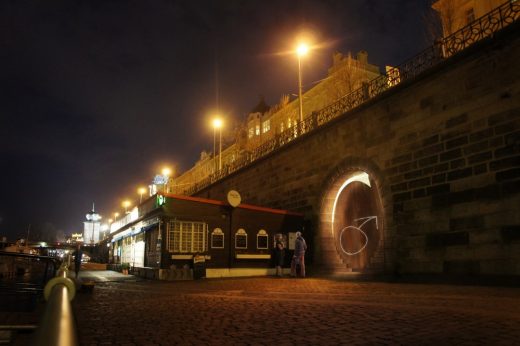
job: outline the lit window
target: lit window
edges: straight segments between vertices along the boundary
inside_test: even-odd
[[[235,248],[240,249],[247,249],[247,234],[244,229],[240,229],[236,232],[235,237]]]
[[[171,221],[167,223],[167,247],[168,251],[176,253],[192,253],[203,252],[207,250],[206,239],[208,227],[206,223],[198,222]]]
[[[260,125],[256,125],[255,129],[256,129],[255,133],[257,134],[255,135],[260,135]]]
[[[249,128],[249,130],[248,137],[251,138],[254,136],[254,128],[253,127]]]
[[[263,122],[262,127],[262,132],[265,133],[269,131],[270,129],[270,120],[267,120]]]
[[[284,130],[284,122],[281,122],[280,127],[280,132],[283,132]]]
[[[215,229],[214,229],[211,235],[211,248],[223,249],[224,247],[224,234],[222,230],[223,229],[217,228]]]
[[[268,236],[266,231],[264,230],[260,230],[257,235],[257,249],[268,249]]]
[[[290,117],[288,120],[288,128],[291,128],[292,126],[292,122]]]

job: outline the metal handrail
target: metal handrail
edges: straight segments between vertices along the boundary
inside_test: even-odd
[[[58,271],[57,276],[50,280],[45,287],[44,292],[44,296],[47,301],[47,305],[40,326],[38,327],[34,342],[35,345],[47,346],[62,345],[73,346],[78,345],[78,341],[74,316],[71,304],[76,292],[76,287],[74,282],[68,277],[70,262],[70,253],[68,259],[63,263]]]
[[[370,81],[364,84],[359,88],[333,102],[333,103],[313,113],[295,126],[286,130],[261,144],[244,155],[231,164],[225,165],[222,169],[195,183],[182,192],[187,195],[192,195],[246,166],[287,144],[296,138],[318,128],[336,118],[362,105],[405,81],[413,79],[448,58],[464,50],[475,43],[494,34],[518,20],[520,13],[520,3],[508,1],[454,33],[442,39],[405,62]]]

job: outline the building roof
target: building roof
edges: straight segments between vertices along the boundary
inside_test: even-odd
[[[206,204],[210,204],[222,206],[229,206],[229,204],[223,201],[208,199],[199,197],[195,197],[182,195],[175,195],[175,194],[159,192],[158,194],[162,195],[166,197],[179,200],[183,200],[197,202]],[[235,208],[242,209],[253,210],[258,211],[276,214],[280,214],[298,216],[303,216],[303,214],[291,211],[258,206],[249,204],[240,204]]]

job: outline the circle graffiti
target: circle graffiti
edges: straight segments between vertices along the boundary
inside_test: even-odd
[[[339,239],[339,243],[342,250],[345,254],[350,255],[355,255],[363,251],[367,245],[368,243],[368,237],[366,233],[364,231],[357,227],[353,226],[347,226],[342,229],[340,233]],[[354,252],[347,251],[343,246],[343,242],[342,239],[344,234],[348,229],[348,232],[352,232],[355,230],[359,232],[364,236],[365,240],[364,244],[362,245],[360,249]]]

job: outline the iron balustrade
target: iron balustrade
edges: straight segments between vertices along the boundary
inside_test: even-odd
[[[224,166],[221,170],[194,184],[183,192],[187,195],[192,195],[234,172],[246,166],[289,143],[298,137],[306,134],[329,122],[333,119],[342,115],[362,105],[368,101],[382,94],[391,88],[405,81],[413,80],[419,75],[437,65],[448,58],[464,50],[475,43],[494,34],[518,20],[520,9],[520,4],[516,1],[509,1],[505,3],[452,34],[439,40],[433,45],[396,67],[390,69],[383,74],[370,81],[365,83],[359,88],[335,101],[331,104],[308,116],[302,121],[269,139],[250,151],[240,156],[231,164]]]
[[[0,299],[3,312],[31,312],[35,311],[44,291],[44,287],[50,279],[55,275],[59,265],[59,260],[52,257],[12,252],[6,252],[0,251]],[[36,325],[26,325],[17,323],[13,321],[9,324],[4,324],[0,325],[0,331],[4,332],[0,339],[0,343],[16,340],[20,333],[32,332],[36,329]]]

